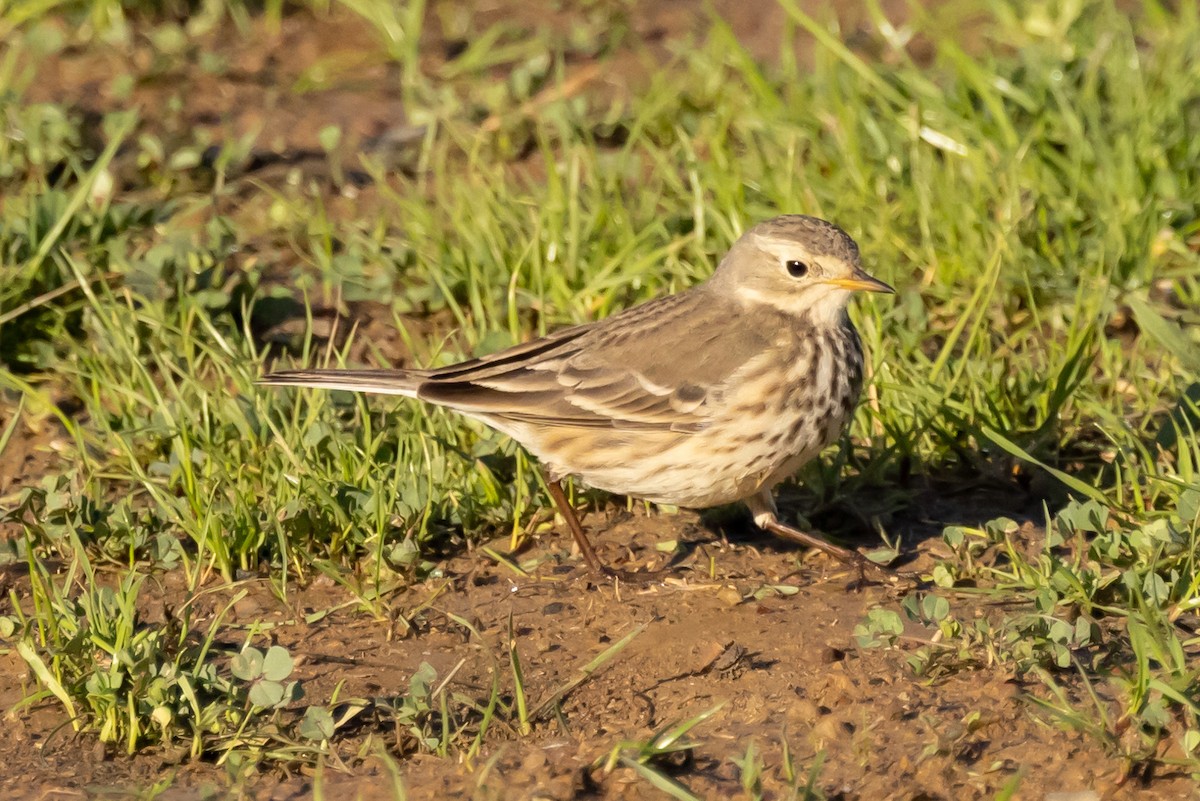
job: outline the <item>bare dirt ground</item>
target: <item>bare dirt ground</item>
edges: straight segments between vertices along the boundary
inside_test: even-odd
[[[558,714],[546,714],[525,737],[497,730],[474,762],[410,754],[400,762],[409,798],[665,798],[628,767],[609,773],[593,768],[615,745],[722,705],[693,735],[699,744],[674,775],[703,798],[748,797],[732,756],[744,755],[752,741],[764,759],[764,797],[789,798],[783,743],[803,776],[813,771],[813,789],[830,799],[992,799],[1020,775],[1016,798],[1042,799],[1050,791],[1095,790],[1106,797],[1176,799],[1194,792],[1186,778],[1159,775],[1149,787],[1121,781],[1115,770],[1094,775],[1094,765],[1113,765],[1094,742],[1046,724],[1021,697],[1037,688],[994,668],[966,671],[932,682],[914,677],[904,650],[858,650],[850,632],[872,606],[895,600],[893,589],[875,584],[857,586],[856,578],[817,555],[805,555],[754,534],[747,520],[726,526],[730,542],[695,515],[652,516],[609,509],[586,519],[599,534],[601,556],[626,567],[665,561],[655,544],[678,539],[686,555],[666,579],[642,588],[593,580],[566,553],[566,535],[543,536],[520,558],[542,560],[531,576],[521,576],[475,549],[447,559],[443,575],[390,600],[397,610],[425,608],[410,619],[375,619],[352,607],[305,624],[306,611],[331,608],[351,599],[336,586],[319,580],[280,601],[263,581],[246,581],[207,596],[213,611],[240,588],[249,593],[234,609],[238,618],[276,622],[270,636],[301,658],[298,671],[310,699],[327,699],[340,682],[345,697],[386,697],[402,691],[422,661],[466,695],[485,699],[495,671],[507,671],[509,619],[515,628],[530,702],[536,707],[589,661],[640,625],[645,629],[597,675],[565,695]],[[270,185],[278,165],[323,170],[324,159],[303,160],[318,148],[316,134],[324,125],[341,125],[351,148],[404,127],[391,66],[360,57],[378,45],[362,24],[349,19],[316,27],[307,18],[287,17],[279,35],[213,37],[235,68],[221,81],[186,63],[165,66],[157,80],[138,83],[131,102],[151,114],[182,90],[190,100],[183,111],[160,116],[164,138],[207,126],[220,141],[260,129],[254,177]],[[7,798],[119,797],[172,776],[164,799],[204,798],[226,793],[223,768],[156,752],[126,759],[71,735],[58,706],[40,705],[7,713],[0,728],[0,794]],[[1040,499],[1016,486],[1002,485],[947,501],[929,490],[916,491],[908,518],[891,524],[918,552],[907,568],[927,566],[942,524],[976,524],[997,515],[1036,520]],[[114,74],[151,69],[145,47],[128,52],[67,52],[46,67],[31,96],[98,113],[121,105],[107,94]],[[362,731],[338,745],[344,768],[326,767],[326,797],[392,798],[390,773],[378,759],[357,752],[370,734]],[[665,42],[703,30],[702,4],[688,0],[634,5],[633,31],[665,59]],[[54,469],[55,431],[18,429],[0,470],[0,493],[10,493]],[[782,12],[773,4],[727,2],[714,3],[753,54],[773,56]],[[313,793],[311,770],[261,776],[247,788],[256,798],[302,798]],[[564,24],[570,13],[499,3],[479,6],[478,29],[504,17],[523,24]],[[0,709],[13,709],[33,683],[21,658],[10,652],[0,657]],[[632,50],[616,55],[594,91],[631,92],[646,55]],[[343,66],[338,79],[302,97],[281,90],[319,59],[334,59]],[[370,185],[352,197],[332,197],[331,214],[353,215],[372,202]],[[444,60],[453,48],[431,34],[430,60]],[[249,221],[262,211],[250,196],[236,212]],[[3,581],[21,599],[24,578],[10,573]],[[905,642],[916,645],[931,633],[910,628]],[[388,332],[367,327],[361,338],[386,340]],[[162,614],[150,597],[146,618]],[[853,31],[857,12],[849,11],[845,29]]]
[[[932,682],[916,678],[905,663],[906,650],[856,650],[850,631],[872,606],[894,600],[893,590],[877,585],[857,586],[856,576],[816,555],[804,556],[741,531],[733,543],[707,529],[695,515],[655,516],[621,513],[588,517],[601,534],[601,554],[626,567],[664,562],[655,544],[678,539],[688,556],[663,580],[641,588],[593,580],[566,554],[563,535],[543,537],[525,556],[543,563],[525,578],[476,551],[447,560],[446,575],[407,592],[403,607],[429,606],[409,620],[374,619],[352,608],[306,624],[303,613],[347,601],[344,592],[318,581],[281,602],[262,581],[243,582],[206,598],[211,614],[240,588],[250,592],[236,607],[237,618],[275,623],[271,638],[302,658],[298,672],[311,698],[327,698],[341,682],[343,697],[383,697],[403,688],[424,661],[465,694],[486,698],[495,670],[506,674],[509,619],[514,627],[532,709],[572,679],[580,668],[639,625],[645,629],[597,675],[564,696],[558,714],[547,714],[522,738],[498,730],[474,764],[416,754],[401,764],[410,798],[660,798],[664,795],[625,767],[608,774],[594,766],[621,740],[638,739],[722,704],[716,714],[691,734],[700,745],[674,773],[701,798],[744,797],[740,770],[730,757],[744,754],[752,741],[764,759],[764,797],[789,797],[784,771],[784,741],[798,770],[806,774],[819,752],[825,757],[812,785],[829,799],[991,799],[1020,773],[1019,798],[1042,798],[1046,791],[1092,790],[1121,797],[1175,799],[1192,791],[1187,777],[1158,776],[1151,787],[1119,786],[1115,767],[1097,776],[1094,765],[1114,765],[1092,741],[1041,723],[1022,696],[1038,688],[996,669],[970,670]],[[10,715],[0,733],[5,796],[56,798],[116,794],[171,774],[175,781],[161,798],[196,799],[221,787],[221,771],[206,763],[181,764],[168,753],[118,758],[69,735],[57,708],[35,708]],[[361,734],[339,745],[346,771],[325,770],[328,797],[392,798],[389,774],[371,755],[361,756]],[[312,791],[312,777],[302,770],[297,776],[264,775],[249,787],[256,797],[303,798]],[[20,697],[23,662],[11,653],[1,658],[0,706],[11,707]],[[910,643],[918,644],[931,633],[909,627]]]

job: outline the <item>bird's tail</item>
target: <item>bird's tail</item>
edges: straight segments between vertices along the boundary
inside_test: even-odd
[[[423,379],[419,374],[408,371],[379,369],[365,370],[322,369],[318,370],[296,370],[275,372],[258,379],[257,384],[271,386],[297,386],[416,397],[418,387]]]

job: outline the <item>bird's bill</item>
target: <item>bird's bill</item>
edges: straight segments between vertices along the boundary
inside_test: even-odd
[[[852,277],[830,279],[825,282],[839,288],[852,291],[864,291],[893,294],[896,290],[888,284],[875,278],[860,270],[856,270]]]

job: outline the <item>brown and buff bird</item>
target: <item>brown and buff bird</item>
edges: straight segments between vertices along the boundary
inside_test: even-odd
[[[838,437],[853,413],[863,382],[863,355],[859,338],[846,310],[854,291],[893,292],[892,288],[863,271],[856,242],[836,225],[807,215],[784,215],[758,224],[739,237],[708,281],[674,295],[662,297],[596,322],[570,327],[521,345],[452,366],[425,370],[302,370],[271,373],[259,383],[402,395],[445,406],[477,419],[517,440],[543,463],[549,489],[590,568],[606,574],[558,482],[570,474],[601,490],[675,506],[699,509],[743,500],[758,526],[788,540],[815,547],[862,568],[874,566],[860,554],[780,523],[771,490]]]

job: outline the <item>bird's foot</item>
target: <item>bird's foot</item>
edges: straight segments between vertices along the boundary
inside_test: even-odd
[[[861,586],[874,581],[894,585],[916,583],[912,577],[901,574],[885,566],[872,561],[858,551],[839,546],[819,536],[792,527],[780,522],[771,515],[758,522],[761,527],[782,539],[822,551],[849,566],[857,568],[859,575],[856,585]]]

